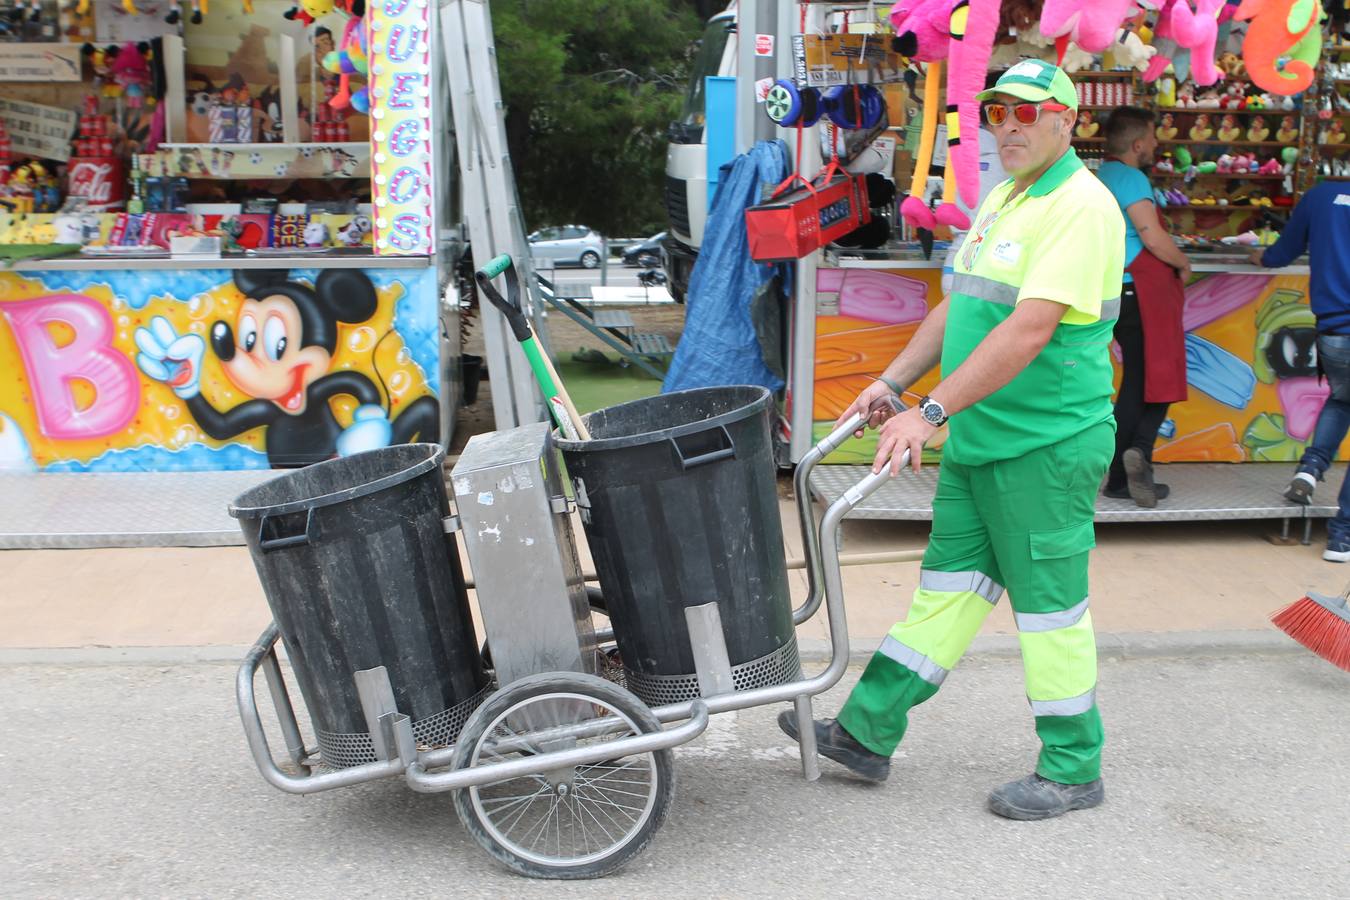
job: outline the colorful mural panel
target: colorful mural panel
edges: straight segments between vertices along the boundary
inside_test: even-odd
[[[335,270],[186,270],[0,272],[0,425],[0,469],[51,471],[184,471],[302,465],[392,443],[439,439],[439,337],[435,269]]]
[[[1184,313],[1189,393],[1187,401],[1171,406],[1154,453],[1157,462],[1195,462],[1296,461],[1304,451],[1329,390],[1316,376],[1315,319],[1308,305],[1308,276],[1253,273],[1213,273],[1200,275],[1187,287]],[[813,415],[815,440],[827,434],[839,414],[908,341],[929,308],[941,300],[940,270],[820,269],[817,278],[816,362]],[[850,441],[826,460],[832,463],[869,464],[875,452],[875,437],[871,432],[861,441]],[[903,399],[912,405],[937,383],[936,370],[917,383]],[[940,459],[941,438],[925,452],[926,458]],[[1350,457],[1350,442],[1341,448],[1341,459]]]

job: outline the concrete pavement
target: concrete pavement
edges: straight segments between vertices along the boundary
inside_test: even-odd
[[[231,653],[253,641],[270,619],[263,593],[245,547],[0,551],[0,622],[0,660],[35,658],[30,651],[61,648],[138,647],[200,648],[196,656]],[[1334,595],[1343,590],[1350,566],[1322,562],[1323,524],[1315,526],[1313,546],[1275,544],[1276,522],[1229,522],[1099,525],[1091,572],[1093,620],[1105,646],[1164,644],[1169,653],[1190,642],[1200,649],[1255,644],[1274,649],[1282,640],[1266,621],[1271,612],[1312,590]],[[917,562],[844,568],[843,579],[851,636],[858,648],[872,649],[907,607],[918,576]],[[844,523],[844,553],[924,547],[927,524],[862,520]],[[1000,603],[986,622],[978,647],[1013,646],[1015,631],[1008,603]],[[795,509],[786,498],[780,502],[788,556],[802,555]],[[823,614],[799,629],[804,648],[821,648],[827,637]],[[795,602],[806,596],[805,572],[790,575]],[[590,566],[585,546],[580,547],[583,565]]]
[[[1309,656],[1249,653],[1238,657],[1107,661],[1102,666],[1100,698],[1108,732],[1106,806],[1042,823],[1009,823],[983,811],[987,790],[1032,766],[1036,746],[1016,661],[969,659],[954,672],[938,697],[918,710],[887,785],[875,787],[855,782],[826,760],[820,783],[801,781],[795,752],[774,725],[771,707],[720,716],[698,742],[676,750],[677,792],[671,817],[650,847],[618,876],[592,883],[536,883],[507,874],[467,837],[445,795],[418,795],[396,779],[302,798],[281,794],[261,781],[246,752],[232,698],[233,667],[224,664],[0,665],[0,800],[7,814],[0,863],[5,897],[375,897],[437,895],[460,897],[1008,897],[1337,897],[1350,877],[1350,768],[1344,765],[1350,720],[1344,715],[1348,676]],[[817,707],[832,713],[857,675],[856,668]]]

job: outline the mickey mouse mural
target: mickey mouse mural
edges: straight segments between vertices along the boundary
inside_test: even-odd
[[[366,322],[376,311],[378,299],[374,285],[363,271],[352,269],[324,269],[312,286],[289,280],[287,270],[238,270],[232,279],[245,298],[231,321],[215,320],[209,331],[211,348],[228,380],[251,400],[221,412],[200,394],[200,383],[207,342],[198,334],[178,334],[166,318],[157,316],[134,333],[139,368],[147,377],[166,384],[181,398],[201,429],[214,440],[226,440],[263,425],[267,428],[264,438],[269,463],[274,467],[295,466],[414,440],[436,440],[439,435],[439,408],[435,396],[420,396],[391,421],[381,391],[368,376],[352,370],[332,371],[340,323]],[[349,426],[342,428],[329,402],[344,394],[358,401]]]

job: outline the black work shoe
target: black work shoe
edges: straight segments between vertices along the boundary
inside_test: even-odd
[[[1130,447],[1122,453],[1121,462],[1126,472],[1128,493],[1138,506],[1146,508],[1155,507],[1158,499],[1153,478],[1152,466],[1138,448]]]
[[[1096,807],[1104,801],[1104,786],[1101,778],[1085,784],[1065,784],[1049,780],[1033,773],[1021,779],[1006,784],[993,791],[989,796],[988,808],[997,815],[1014,820],[1039,820],[1055,817],[1073,810]]]
[[[1127,488],[1122,487],[1118,489],[1112,488],[1105,488],[1102,495],[1110,499],[1127,500],[1133,500]],[[1160,501],[1166,499],[1170,494],[1170,489],[1168,485],[1155,482],[1154,487],[1155,498]]]
[[[1310,473],[1298,472],[1293,478],[1284,493],[1284,497],[1293,502],[1304,505],[1309,505],[1316,485],[1316,478]]]
[[[878,783],[885,781],[889,774],[890,758],[870,751],[856,740],[834,719],[814,720],[818,752],[822,755],[843,765],[861,778]],[[777,720],[781,730],[795,741],[800,741],[796,715],[793,710],[783,710]]]

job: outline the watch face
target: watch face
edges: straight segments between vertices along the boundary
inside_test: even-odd
[[[944,417],[944,411],[940,404],[930,400],[922,406],[921,411],[922,416],[931,424],[940,425]]]

